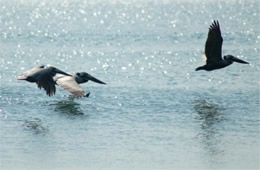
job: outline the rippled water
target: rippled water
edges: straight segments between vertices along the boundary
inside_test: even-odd
[[[1,84],[0,107],[0,157],[0,169],[170,169],[259,169],[260,99],[259,93],[260,81],[259,45],[260,33],[259,1],[184,1],[54,1],[35,1],[1,0],[0,5],[0,61],[1,69],[0,76]],[[37,89],[36,85],[16,80],[16,76],[30,68],[42,64],[50,64],[68,72],[77,72],[86,71],[108,84],[104,86],[90,82],[81,86],[91,93],[89,98],[75,99],[58,86],[55,97],[48,97],[43,90]],[[195,68],[203,64],[201,59],[209,25],[213,19],[219,19],[224,40],[223,54],[232,54],[251,63],[250,65],[234,64],[224,69],[211,72],[194,72]]]

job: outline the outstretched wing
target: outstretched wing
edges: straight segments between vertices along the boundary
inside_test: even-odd
[[[36,73],[41,70],[43,70],[45,66],[43,65],[39,66],[38,66],[31,69],[21,74],[16,78],[19,80],[23,80],[27,78],[27,77],[32,75]]]
[[[78,97],[86,96],[84,95],[84,91],[75,80],[76,79],[72,76],[59,75],[58,77],[57,75],[56,83],[63,88],[68,91],[72,94]]]
[[[44,91],[45,89],[47,95],[52,96],[54,95],[56,91],[55,82],[53,79],[53,77],[51,73],[48,69],[45,69],[41,71],[37,73],[36,73],[35,77],[37,78],[37,82],[36,83],[40,89],[43,88],[44,88]]]
[[[214,21],[211,25],[209,29],[208,36],[205,46],[205,54],[207,58],[207,64],[212,63],[219,62],[217,61],[222,60],[222,47],[223,39],[221,35],[221,32],[220,27],[218,21]]]

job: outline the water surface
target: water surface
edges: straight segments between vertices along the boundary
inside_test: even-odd
[[[260,81],[259,76],[260,65],[259,60],[259,1],[160,1],[114,2],[99,1],[95,2],[81,1],[12,1],[2,0],[0,4],[0,56],[1,60],[0,131],[1,138],[0,149],[0,169],[170,169],[259,169],[259,127],[259,105],[260,101],[259,90]],[[16,76],[35,65],[50,64],[68,72],[78,72],[85,71],[107,83],[105,86],[91,82],[82,85],[86,92],[91,92],[90,97],[75,99],[58,86],[56,96],[48,97],[43,90],[38,90],[35,84],[15,80]],[[195,68],[203,64],[201,57],[207,36],[208,27],[215,18],[219,20],[224,41],[222,54],[232,54],[250,63],[250,65],[234,64],[226,68],[212,72],[195,72]]]

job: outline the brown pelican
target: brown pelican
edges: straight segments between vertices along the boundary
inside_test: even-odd
[[[209,29],[208,36],[205,46],[206,65],[196,68],[196,71],[201,70],[211,71],[216,69],[220,69],[230,65],[234,62],[236,62],[244,64],[249,64],[249,63],[231,55],[228,55],[224,56],[224,60],[222,57],[222,47],[223,39],[221,35],[221,31],[220,29],[219,22],[218,21],[214,21],[210,27]]]
[[[61,75],[59,74],[57,75],[55,80],[57,85],[58,85],[68,91],[75,96],[80,97],[84,97],[82,96],[88,97],[90,93],[86,94],[85,95],[84,89],[78,84],[81,84],[89,81],[90,80],[97,83],[102,84],[107,84],[97,79],[89,74],[85,72],[78,72],[80,73],[72,74],[72,76]]]
[[[50,66],[46,66],[42,65],[42,66],[35,67],[30,70],[29,70],[22,74],[17,77],[18,80],[25,80],[32,83],[36,83],[40,89],[43,88],[46,92],[47,95],[51,96],[55,94],[56,90],[55,86],[55,82],[53,78],[56,74],[57,73],[65,75],[70,77],[72,76],[54,67]]]

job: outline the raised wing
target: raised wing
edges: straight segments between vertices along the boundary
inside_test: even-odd
[[[220,27],[218,21],[214,21],[210,27],[209,29],[208,36],[205,46],[205,54],[207,58],[207,64],[218,62],[220,60],[222,60],[222,47],[223,39],[221,35],[221,32]]]
[[[37,81],[36,83],[40,89],[43,88],[44,88],[44,91],[45,89],[47,95],[52,96],[54,95],[56,91],[55,82],[53,79],[53,75],[51,74],[50,70],[46,70],[46,69],[41,71],[37,73],[36,73],[35,77],[37,77]]]
[[[58,75],[56,79],[56,83],[63,88],[68,91],[72,94],[78,97],[82,97],[85,96],[84,91],[75,80],[76,79],[72,76]]]

